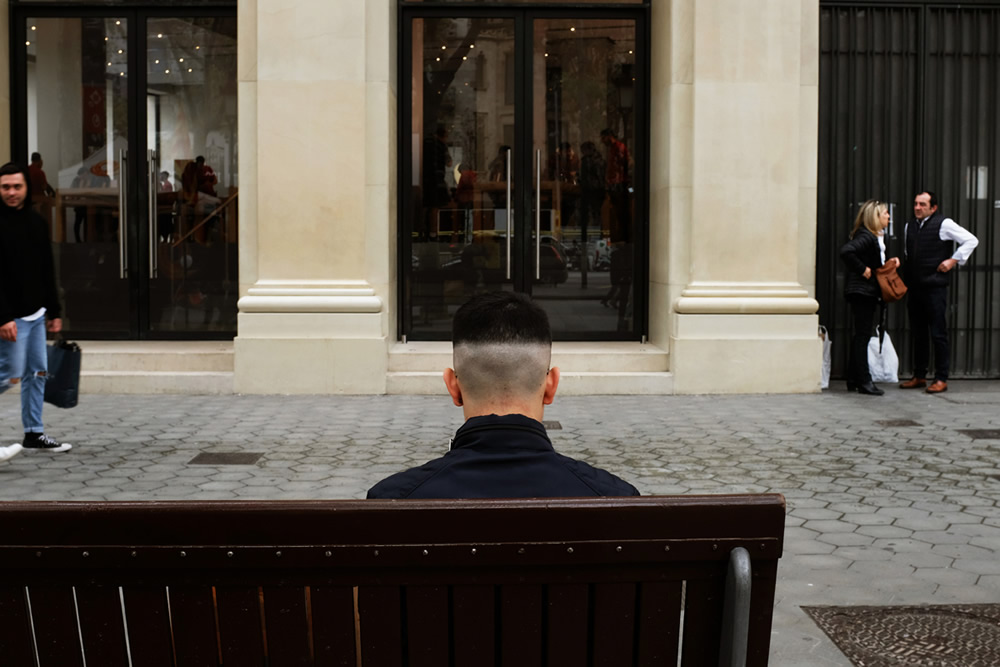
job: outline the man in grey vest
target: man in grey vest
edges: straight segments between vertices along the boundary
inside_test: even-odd
[[[915,196],[914,204],[915,218],[907,224],[904,231],[905,245],[904,280],[908,288],[907,301],[913,348],[913,377],[899,385],[903,389],[922,388],[931,394],[946,391],[949,371],[950,349],[946,317],[949,274],[956,265],[964,265],[978,244],[978,239],[951,219],[939,212],[937,198],[933,192],[925,191]],[[928,387],[926,377],[929,366],[929,341],[933,341],[935,366],[934,381]]]

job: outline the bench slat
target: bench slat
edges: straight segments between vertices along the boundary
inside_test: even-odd
[[[4,656],[4,660],[14,665],[34,665],[34,651],[31,639],[30,618],[28,614],[24,590],[24,586],[0,586],[0,645],[0,656]]]
[[[637,644],[638,660],[638,667],[650,667],[677,664],[677,653],[680,630],[681,596],[681,582],[652,582],[641,585],[640,592],[639,631]]]
[[[174,663],[166,591],[162,586],[123,586],[130,650],[133,660],[133,664],[145,667],[173,667]]]
[[[354,588],[347,586],[324,586],[310,587],[310,602],[314,649],[317,665],[326,665],[340,667],[357,667],[357,658],[355,629],[356,625]]]
[[[358,588],[361,634],[362,664],[383,667],[402,667],[402,657],[401,594],[400,588],[393,586],[367,586]]]
[[[495,587],[488,585],[460,585],[452,587],[455,667],[492,667],[495,663],[496,640],[495,635]]]
[[[405,589],[407,629],[407,651],[410,667],[438,667],[449,664],[449,625],[450,621],[448,588],[443,586],[410,586]]]
[[[708,580],[693,579],[686,581],[684,627],[683,632],[682,663],[683,667],[695,667],[718,664],[721,638],[721,623],[724,598],[724,580],[719,578]]]
[[[543,587],[539,585],[507,585],[501,587],[501,667],[542,667],[542,641],[541,632]]]
[[[211,586],[171,585],[169,591],[169,600],[174,642],[177,655],[183,658],[185,667],[216,667],[219,656],[213,595]]]
[[[613,667],[632,664],[634,647],[635,625],[636,592],[634,584],[596,584],[594,588],[594,596],[593,665]]]
[[[118,586],[105,585],[78,585],[76,589],[77,605],[85,655],[89,665],[100,665],[104,667],[128,667],[129,663],[124,636],[124,623],[122,618],[121,599]]]
[[[310,656],[304,587],[292,585],[286,586],[263,586],[263,595],[268,649],[271,667],[280,667],[307,664]]]
[[[76,613],[74,605],[72,587],[39,585],[30,587],[28,592],[38,652],[39,660],[42,665],[58,665],[62,667],[83,667]]]
[[[261,623],[259,587],[255,586],[217,586],[216,591],[220,644],[223,664],[251,667],[263,667],[263,636]]]
[[[589,618],[590,586],[585,584],[554,584],[548,586],[546,615],[548,644],[546,648],[548,665],[587,666],[588,650],[587,638],[589,631]]]

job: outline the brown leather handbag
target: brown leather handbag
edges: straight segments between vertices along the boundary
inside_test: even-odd
[[[881,289],[883,300],[888,303],[898,301],[906,294],[907,288],[898,274],[894,263],[887,263],[876,270],[876,277]]]

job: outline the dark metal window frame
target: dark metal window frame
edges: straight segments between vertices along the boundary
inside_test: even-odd
[[[408,137],[412,119],[410,63],[413,36],[406,24],[414,18],[485,17],[509,18],[515,21],[515,43],[524,45],[515,49],[515,70],[522,81],[531,81],[531,62],[527,55],[531,41],[529,32],[534,18],[629,18],[637,21],[636,67],[637,99],[634,115],[636,144],[632,149],[633,159],[641,168],[642,178],[639,184],[646,196],[635,200],[635,218],[645,223],[637,226],[635,237],[642,253],[636,258],[633,284],[635,328],[631,334],[608,332],[597,337],[582,332],[558,337],[564,341],[623,340],[640,340],[648,336],[649,316],[650,160],[649,147],[651,91],[650,86],[650,9],[648,1],[641,4],[472,3],[446,2],[423,3],[399,0],[398,29],[400,44],[397,55],[398,89],[397,137]],[[410,340],[438,340],[418,334],[411,336],[412,324],[404,286],[410,282],[412,239],[404,220],[413,209],[409,189],[400,186],[397,198],[397,283],[401,288],[397,290],[397,340],[405,336]],[[525,145],[531,126],[533,102],[529,85],[515,85],[515,146]],[[410,166],[401,148],[397,153],[397,184],[409,183]],[[520,151],[513,168],[525,174],[531,173],[531,151]],[[517,189],[515,208],[531,210],[531,190],[523,187]],[[512,252],[518,257],[524,256],[527,235],[515,234]],[[514,275],[514,286],[530,283],[527,277],[528,268],[519,262]]]

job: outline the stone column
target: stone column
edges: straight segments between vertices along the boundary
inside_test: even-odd
[[[817,304],[804,284],[811,285],[814,268],[818,73],[818,3],[814,0],[775,0],[765,3],[747,3],[741,0],[676,0],[669,5],[672,34],[689,32],[691,39],[678,39],[670,48],[670,139],[666,172],[658,175],[654,166],[654,194],[669,199],[670,233],[662,243],[670,259],[665,286],[657,287],[658,271],[654,268],[654,294],[669,294],[674,305],[669,324],[671,369],[676,393],[802,392],[819,390],[821,347],[817,334]]]
[[[387,313],[395,293],[394,256],[395,93],[394,80],[394,4],[389,0],[330,2],[326,0],[241,0],[239,4],[240,182],[240,289],[238,335],[235,341],[235,390],[247,393],[385,393],[388,338],[395,325]]]

